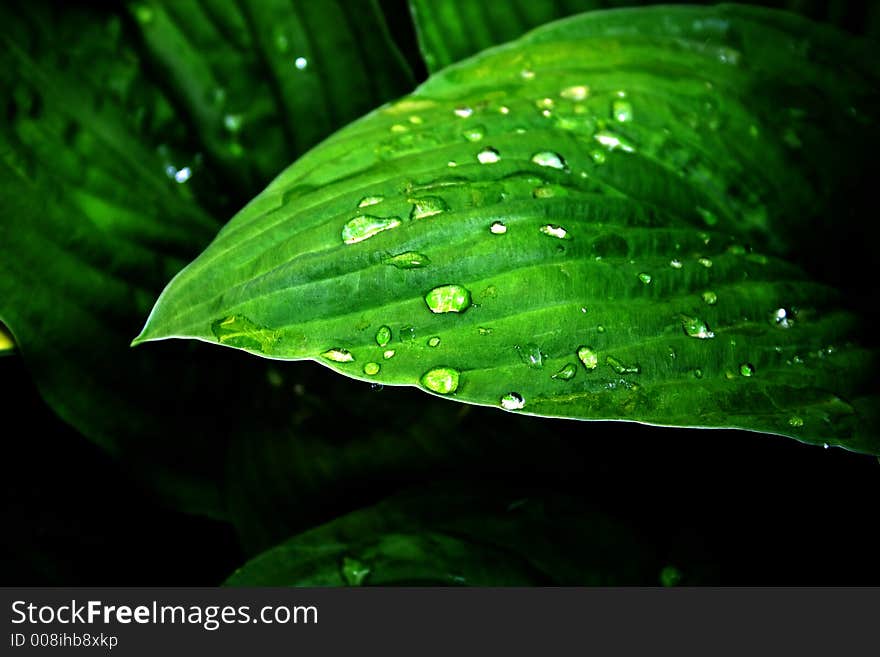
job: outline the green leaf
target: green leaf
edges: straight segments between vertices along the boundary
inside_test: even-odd
[[[652,574],[660,571],[654,555],[644,553],[631,531],[598,513],[583,510],[583,503],[560,494],[522,488],[470,487],[457,483],[405,491],[376,505],[356,511],[296,536],[252,559],[226,581],[229,586],[433,585],[627,585],[653,580]]]
[[[853,262],[877,234],[867,223],[850,221],[869,187],[864,166],[878,144],[878,74],[872,46],[791,15],[744,7],[658,8],[584,14],[537,30],[522,40],[487,52],[434,76],[411,96],[379,110],[333,136],[286,170],[224,228],[207,250],[168,285],[136,342],[188,336],[275,358],[316,360],[354,378],[387,384],[414,385],[455,400],[539,415],[587,419],[622,419],[663,425],[744,428],[870,452],[880,452],[876,423],[875,356],[862,318],[850,308],[869,307],[865,280],[839,264],[844,244]]]

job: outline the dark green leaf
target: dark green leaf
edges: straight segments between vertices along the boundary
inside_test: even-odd
[[[542,415],[590,419],[623,419],[667,425],[745,428],[876,453],[874,352],[861,341],[863,322],[845,306],[851,301],[821,279],[833,280],[841,258],[831,235],[863,241],[855,224],[839,229],[847,214],[840,192],[865,182],[864,163],[877,145],[878,76],[872,47],[793,16],[751,8],[724,6],[716,8],[665,8],[593,13],[557,23],[442,72],[412,95],[346,128],[290,167],[225,227],[213,244],[166,288],[138,341],[189,336],[277,358],[317,360],[357,379],[418,386],[453,399]]]

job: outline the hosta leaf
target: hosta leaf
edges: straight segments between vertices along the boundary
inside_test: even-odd
[[[788,14],[734,6],[711,8],[658,8],[585,14],[545,27],[514,43],[487,52],[430,78],[417,92],[351,125],[296,162],[232,220],[203,254],[170,283],[136,342],[173,337],[193,337],[275,358],[317,360],[351,377],[389,384],[415,385],[453,399],[541,415],[588,419],[622,419],[667,425],[745,428],[876,453],[874,353],[863,334],[864,322],[848,306],[872,305],[841,287],[835,238],[869,245],[876,229],[848,219],[867,185],[864,165],[877,143],[877,77],[873,47]]]
[[[540,490],[468,487],[458,483],[405,491],[374,506],[356,511],[294,537],[252,559],[227,580],[229,586],[423,585],[428,584],[461,585],[618,585],[652,582],[658,569],[654,555],[644,554],[631,531],[596,512],[585,511],[578,500]]]

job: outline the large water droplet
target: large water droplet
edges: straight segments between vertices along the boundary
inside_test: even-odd
[[[408,199],[408,202],[414,203],[410,215],[411,219],[416,220],[434,216],[443,212],[449,209],[447,204],[442,198],[435,196],[427,196],[422,198],[412,199]]]
[[[614,119],[619,122],[624,123],[631,121],[633,117],[633,111],[631,103],[625,100],[619,99],[615,99],[612,104],[612,114]]]
[[[395,350],[387,350],[383,352],[383,358],[387,360],[393,358],[395,354]]]
[[[398,227],[401,223],[399,217],[381,217],[369,215],[359,215],[346,222],[342,230],[342,238],[345,244],[354,244],[368,239],[381,232]]]
[[[478,161],[482,164],[493,163],[497,163],[501,158],[499,152],[495,149],[491,147],[487,147],[479,152],[477,156]]]
[[[669,264],[672,268],[677,269],[681,269],[683,265],[681,261],[677,259],[672,259]]]
[[[684,316],[682,316],[682,326],[685,334],[692,338],[705,339],[715,338],[715,334],[709,328],[708,324],[700,318]]]
[[[363,371],[365,375],[372,376],[377,375],[381,367],[378,363],[373,362],[369,362],[364,365]]]
[[[343,579],[348,586],[361,586],[371,571],[369,567],[359,560],[349,557],[344,557],[342,564],[342,575]]]
[[[473,109],[469,107],[465,106],[459,106],[454,109],[454,114],[461,118],[467,118],[473,115]]]
[[[548,224],[540,227],[540,232],[546,235],[560,239],[571,239],[568,234],[567,230],[560,226]]]
[[[441,338],[438,336],[434,336],[430,338],[429,338],[427,342],[428,346],[433,348],[439,346],[441,342]]]
[[[577,350],[577,356],[580,361],[589,372],[595,370],[598,365],[598,354],[591,346],[580,346]]]
[[[752,364],[748,363],[744,363],[740,365],[739,371],[741,375],[745,377],[751,377],[755,372],[755,368]]]
[[[610,151],[619,150],[630,153],[635,152],[635,146],[623,137],[607,130],[602,130],[594,134],[594,139],[600,144]]]
[[[717,296],[715,292],[710,290],[705,290],[701,295],[702,300],[709,305],[715,305],[717,302]]]
[[[589,94],[589,87],[585,85],[574,85],[565,88],[560,91],[560,96],[569,100],[578,101],[585,100]]]
[[[564,158],[557,153],[550,151],[543,151],[535,153],[531,158],[531,161],[536,164],[543,167],[548,167],[561,170],[565,169],[566,165]]]
[[[534,369],[538,369],[543,367],[543,355],[538,345],[533,343],[528,343],[524,345],[515,347],[523,363]]]
[[[430,260],[426,255],[416,252],[409,251],[385,259],[384,263],[395,267],[399,269],[415,269],[424,267],[430,264]]]
[[[294,65],[296,69],[301,71],[306,69],[308,66],[308,61],[306,57],[300,56],[294,60]]]
[[[556,373],[552,375],[552,378],[565,381],[568,381],[574,378],[576,374],[576,365],[573,363],[566,363],[563,367],[559,369]]]
[[[390,342],[392,337],[392,333],[391,329],[387,325],[383,325],[378,329],[376,334],[375,339],[377,343],[380,347],[384,347]]]
[[[380,195],[372,195],[361,198],[357,205],[358,208],[366,207],[378,204],[384,200],[384,196]]]
[[[789,312],[784,308],[780,307],[774,311],[772,319],[778,328],[787,329],[791,327],[794,321]]]
[[[471,305],[471,295],[469,290],[461,285],[451,284],[436,287],[426,294],[425,301],[432,313],[463,312]]]
[[[321,354],[322,357],[335,362],[351,362],[355,360],[353,354],[349,351],[339,347],[329,349]]]
[[[507,233],[507,226],[500,221],[496,221],[491,224],[490,228],[490,232],[497,235]]]
[[[617,374],[640,374],[640,367],[638,364],[632,365],[626,365],[616,358],[612,356],[606,356],[606,364]]]
[[[642,272],[637,275],[639,279],[643,284],[647,285],[651,283],[652,282],[652,278],[650,274],[643,272]]]
[[[454,369],[445,367],[440,367],[428,371],[421,377],[420,381],[423,386],[434,392],[441,394],[449,394],[455,391],[459,384],[460,376],[460,372]]]
[[[525,405],[525,400],[518,392],[511,392],[502,396],[500,400],[501,407],[507,410],[521,410]]]

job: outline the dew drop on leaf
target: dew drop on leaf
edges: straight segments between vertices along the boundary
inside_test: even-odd
[[[467,141],[474,142],[480,141],[484,138],[486,131],[485,127],[481,125],[478,125],[467,128],[462,134]]]
[[[702,300],[709,305],[715,305],[717,302],[717,296],[715,292],[710,290],[705,290],[701,295]]]
[[[383,352],[383,358],[387,360],[393,358],[395,354],[395,350],[387,350]]]
[[[594,134],[594,139],[608,150],[613,151],[618,149],[625,152],[631,153],[635,152],[635,147],[627,140],[623,137],[607,130],[602,130]]]
[[[534,369],[539,369],[543,367],[543,355],[538,345],[533,343],[528,343],[521,346],[516,346],[515,348],[522,362]]]
[[[682,267],[682,263],[681,261],[677,259],[672,259],[669,264],[672,268],[677,269],[681,269]]]
[[[803,426],[804,422],[802,418],[798,416],[791,416],[788,420],[788,424],[793,427],[799,427]]]
[[[525,405],[525,400],[518,392],[511,392],[502,396],[500,400],[501,407],[507,410],[521,410]]]
[[[612,114],[614,119],[619,122],[624,123],[631,121],[633,117],[633,112],[631,103],[625,100],[617,99],[612,102]]]
[[[409,251],[385,259],[384,263],[395,267],[399,269],[415,269],[424,267],[430,264],[430,259],[425,254]]]
[[[365,364],[363,370],[365,374],[369,376],[373,376],[377,374],[380,370],[380,364],[373,362],[369,362]]]
[[[552,378],[565,381],[569,381],[575,377],[577,369],[575,363],[565,363],[556,373],[552,375],[551,379]]]
[[[392,337],[392,333],[391,329],[386,325],[382,325],[377,331],[375,338],[376,341],[379,346],[382,347],[386,346],[390,341]]]
[[[416,220],[426,218],[440,214],[449,209],[447,204],[442,198],[435,196],[429,196],[421,198],[408,200],[413,206],[410,215],[410,219]]]
[[[698,263],[704,267],[706,268],[710,268],[714,265],[711,259],[704,257],[702,257],[698,259]]]
[[[430,347],[435,347],[439,346],[441,342],[441,338],[438,336],[434,336],[430,338],[429,338],[426,344]]]
[[[384,200],[384,196],[380,195],[369,195],[361,198],[357,205],[358,208],[366,207],[378,204]]]
[[[383,231],[398,227],[401,223],[399,217],[381,217],[369,215],[358,215],[350,220],[343,226],[342,233],[343,242],[348,245],[357,243],[366,240]]]
[[[451,368],[443,367],[428,370],[420,379],[421,384],[428,389],[439,394],[449,394],[455,391],[459,385],[460,375],[459,371]]]
[[[640,373],[640,365],[626,365],[616,358],[612,356],[606,356],[606,363],[616,374],[636,374]]]
[[[704,339],[714,338],[715,334],[709,328],[708,324],[701,319],[696,317],[682,316],[682,326],[686,335],[693,338]]]
[[[585,100],[589,94],[589,87],[585,85],[574,85],[565,88],[560,91],[560,96],[569,100],[578,101]]]
[[[300,56],[294,60],[294,65],[296,69],[301,71],[305,70],[308,66],[308,61],[306,57]]]
[[[332,348],[322,353],[321,356],[326,359],[334,362],[338,362],[342,363],[347,362],[351,362],[355,360],[354,356],[348,350],[336,347],[338,348]]]
[[[566,229],[560,226],[549,224],[541,226],[539,230],[543,234],[560,239],[571,239]]]
[[[491,147],[486,147],[477,154],[478,161],[482,164],[497,163],[501,159],[499,151]]]
[[[596,369],[599,361],[597,352],[591,346],[580,346],[577,350],[577,356],[580,361],[588,371],[592,371]]]
[[[740,365],[739,371],[741,375],[745,377],[751,377],[755,373],[755,369],[753,365],[749,363],[744,363]]]
[[[507,226],[500,221],[496,221],[491,224],[489,231],[493,234],[498,235],[503,234],[507,232]]]
[[[425,301],[431,312],[438,314],[443,313],[454,312],[458,313],[463,312],[471,305],[471,294],[469,290],[461,285],[453,284],[435,287],[425,295]]]
[[[564,158],[557,153],[550,151],[542,151],[534,154],[530,159],[533,163],[543,167],[548,167],[561,170],[565,169],[566,165]]]
[[[459,106],[454,109],[454,114],[461,118],[467,118],[473,115],[473,109],[469,107],[465,106]]]
[[[642,272],[638,274],[638,277],[641,282],[646,285],[650,284],[652,282],[652,278],[650,274],[643,272]]]

